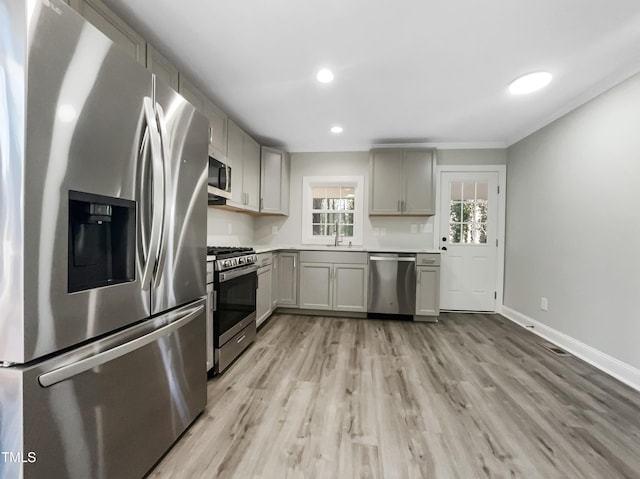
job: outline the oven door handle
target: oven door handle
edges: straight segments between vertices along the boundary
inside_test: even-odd
[[[222,283],[241,276],[256,272],[258,269],[257,265],[251,265],[244,267],[240,268],[227,272],[221,272],[219,275],[219,282]]]

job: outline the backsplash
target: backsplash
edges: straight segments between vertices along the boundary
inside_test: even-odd
[[[209,207],[207,217],[208,217],[207,226],[207,245],[216,246],[250,246],[254,244],[254,219],[251,215]]]

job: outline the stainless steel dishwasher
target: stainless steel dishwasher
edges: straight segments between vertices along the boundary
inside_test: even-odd
[[[368,258],[369,268],[368,297],[368,313],[393,314],[414,315],[416,302],[416,255],[408,253],[370,253]]]

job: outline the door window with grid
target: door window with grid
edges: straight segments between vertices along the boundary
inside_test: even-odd
[[[463,182],[454,182],[450,183],[449,234],[449,242],[456,244],[487,244],[488,198],[488,181],[465,181]]]
[[[359,177],[303,177],[304,201],[302,210],[303,218],[303,243],[322,244],[329,244],[335,241],[337,230],[338,238],[342,245],[355,244],[362,244],[362,185],[363,179]]]

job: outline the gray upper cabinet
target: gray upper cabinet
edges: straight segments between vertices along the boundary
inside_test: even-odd
[[[289,215],[289,193],[290,171],[290,155],[286,152],[275,148],[262,147],[261,154],[261,158],[260,211],[265,214]]]
[[[227,158],[232,169],[231,176],[231,190],[232,198],[227,202],[227,206],[251,212],[259,212],[260,176],[260,147],[258,143],[232,121],[228,121],[228,143]]]
[[[202,113],[209,119],[208,141],[209,143],[209,155],[222,160],[226,160],[228,156],[228,116],[209,100],[207,96],[200,91],[185,75],[180,74],[179,90],[180,94],[197,108]]]
[[[432,149],[420,148],[412,149],[375,149],[370,151],[370,162],[369,215],[435,215],[434,190],[434,157]]]
[[[86,19],[95,26],[139,63],[146,67],[146,43],[143,37],[141,36],[114,13],[100,0],[70,0],[69,4]]]
[[[211,156],[218,158],[226,158],[228,153],[228,118],[226,114],[212,102],[208,101],[206,105],[206,115],[208,118],[210,123],[209,136],[209,152]]]
[[[370,189],[369,214],[390,215],[397,215],[401,214],[400,203],[402,196],[402,167],[403,159],[402,150],[392,149],[382,149],[378,150],[371,150],[370,155]]]
[[[179,74],[177,69],[161,54],[151,45],[147,43],[146,48],[146,67],[159,78],[178,92],[179,86]]]
[[[179,93],[188,101],[195,106],[197,110],[206,116],[207,97],[184,75],[180,72],[179,77]]]

